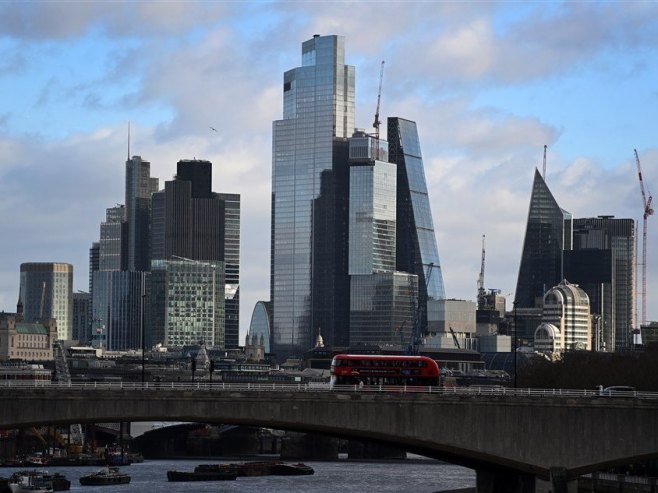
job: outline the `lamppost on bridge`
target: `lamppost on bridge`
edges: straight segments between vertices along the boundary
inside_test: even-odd
[[[145,382],[145,306],[147,298],[147,294],[143,292],[142,296],[141,317],[141,365],[141,381],[143,386]],[[144,282],[143,284],[143,290],[144,288]]]
[[[517,319],[517,307],[518,301],[515,299],[513,302],[513,316],[514,320],[513,331],[514,342],[513,349],[514,358],[513,362],[514,368],[514,388],[517,389],[517,356],[518,342]]]

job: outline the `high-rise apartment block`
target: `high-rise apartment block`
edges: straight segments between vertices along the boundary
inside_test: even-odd
[[[66,263],[37,262],[39,263],[23,263],[20,267],[20,289],[19,302],[23,307],[23,317],[25,322],[38,322],[42,320],[55,319],[57,326],[57,339],[62,340],[70,340],[72,336],[73,312],[73,265]]]

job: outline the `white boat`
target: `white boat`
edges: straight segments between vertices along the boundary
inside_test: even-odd
[[[43,471],[31,470],[33,471],[20,471],[13,474],[9,481],[9,486],[11,493],[48,493],[53,492],[53,487],[50,475]]]

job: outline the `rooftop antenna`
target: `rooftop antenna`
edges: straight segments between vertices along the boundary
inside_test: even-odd
[[[547,149],[547,145],[544,145],[543,164],[543,176],[544,182],[546,179],[546,159]]]

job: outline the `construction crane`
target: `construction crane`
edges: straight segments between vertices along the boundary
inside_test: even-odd
[[[480,272],[478,279],[477,285],[478,289],[477,294],[477,308],[481,310],[485,309],[485,296],[486,294],[484,284],[485,258],[485,235],[482,235],[481,267]]]
[[[382,61],[380,70],[379,85],[378,92],[376,109],[373,126],[375,130],[375,137],[377,141],[376,143],[378,151],[377,152],[379,153],[379,143],[378,143],[380,135],[380,125],[381,123],[379,119],[380,111],[380,106],[382,87],[383,78],[385,61]],[[380,159],[378,154],[377,159]]]
[[[642,281],[641,304],[641,323],[646,325],[646,282],[647,260],[647,220],[650,215],[653,215],[654,211],[652,207],[652,196],[648,190],[648,185],[646,188],[646,192],[642,173],[641,166],[637,150],[634,148],[635,157],[638,173],[643,204],[643,234],[642,257]]]
[[[543,162],[543,174],[542,176],[545,182],[546,179],[546,172],[547,158],[546,160],[547,152],[547,145],[544,145]]]

